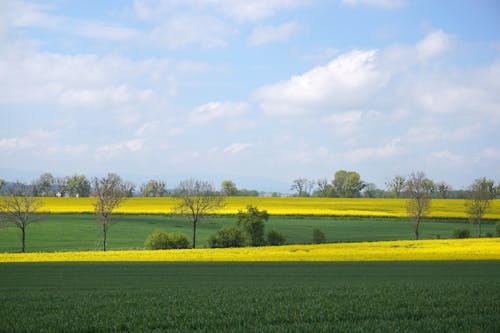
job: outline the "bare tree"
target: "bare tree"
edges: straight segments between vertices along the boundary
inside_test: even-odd
[[[142,185],[140,190],[142,193],[144,197],[161,197],[165,195],[166,191],[166,185],[165,181],[159,180],[149,180],[148,182]]]
[[[198,180],[189,179],[187,180],[181,181],[175,191],[175,195],[180,199],[179,203],[175,210],[175,212],[182,215],[189,216],[193,224],[193,248],[195,248],[196,242],[196,232],[197,224],[208,214],[216,211],[224,206],[225,198],[219,193],[215,191],[211,183]]]
[[[38,194],[42,196],[50,196],[52,193],[52,188],[55,183],[56,183],[56,179],[51,173],[47,172],[42,174],[41,174],[36,183],[38,190]]]
[[[406,180],[404,176],[396,175],[395,177],[388,181],[386,183],[387,190],[393,194],[395,198],[399,198],[400,197],[403,190],[404,189]]]
[[[117,175],[113,173],[109,173],[106,177],[100,178],[93,178],[92,182],[97,198],[97,199],[94,205],[94,211],[96,218],[97,224],[102,226],[103,234],[103,251],[106,251],[108,229],[117,222],[117,217],[113,213],[116,208],[123,203],[126,198],[127,192],[126,194],[127,189],[121,178]]]
[[[309,196],[312,189],[315,183],[305,178],[298,178],[293,181],[290,189],[293,190],[297,191],[297,195],[300,197],[305,197]]]
[[[407,208],[407,214],[411,223],[413,223],[416,239],[419,240],[419,229],[422,221],[430,211],[431,203],[431,197],[428,186],[426,186],[428,180],[423,172],[419,172],[415,173],[411,173],[405,183],[405,191],[408,197]]]
[[[316,192],[315,193],[319,195],[321,197],[327,197],[331,195],[332,193],[332,186],[326,178],[321,178],[316,181],[317,187],[318,188]]]
[[[495,198],[496,194],[496,190],[493,181],[485,178],[481,178],[475,180],[468,188],[468,194],[467,198],[465,202],[466,211],[469,217],[470,222],[478,225],[478,236],[481,237],[481,221],[483,216],[489,208],[491,203],[491,200]]]
[[[0,222],[3,226],[20,228],[21,234],[21,252],[25,253],[26,233],[27,226],[31,224],[42,220],[46,216],[38,212],[43,205],[39,198],[31,196],[31,191],[32,190],[21,184],[17,183],[7,191],[9,193],[0,200]]]

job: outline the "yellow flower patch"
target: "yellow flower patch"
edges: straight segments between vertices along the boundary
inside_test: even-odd
[[[345,243],[310,245],[296,245],[215,249],[156,250],[111,251],[103,252],[96,251],[74,252],[29,253],[24,254],[4,253],[0,254],[0,262],[49,262],[82,261],[404,261],[427,260],[500,260],[500,238],[480,239],[444,240],[396,241]]]

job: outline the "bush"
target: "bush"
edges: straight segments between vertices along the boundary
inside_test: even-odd
[[[264,232],[265,226],[265,222],[268,221],[269,215],[265,209],[261,211],[256,207],[249,205],[246,212],[239,211],[236,216],[237,220],[237,224],[243,227],[247,235],[249,242],[251,246],[260,246],[265,244],[265,236]]]
[[[495,225],[495,233],[497,237],[500,237],[500,222],[497,222]]]
[[[275,230],[270,230],[267,235],[267,244],[270,245],[282,245],[285,243],[286,239],[286,237],[281,233]]]
[[[318,244],[325,243],[326,241],[326,237],[324,233],[319,229],[318,228],[314,228],[312,232],[312,240],[313,244]]]
[[[466,238],[470,238],[471,234],[469,229],[463,228],[456,228],[458,229],[454,229],[453,234],[453,238],[460,239]]]
[[[169,233],[162,231],[158,230],[150,234],[144,243],[146,247],[154,250],[163,249],[183,249],[189,247],[189,242],[185,234],[181,233]]]
[[[215,234],[210,236],[208,240],[209,247],[214,248],[241,247],[245,245],[245,237],[243,232],[238,228],[234,226],[229,225],[225,225],[218,230]]]

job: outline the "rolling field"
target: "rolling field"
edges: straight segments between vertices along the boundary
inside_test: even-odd
[[[224,208],[215,213],[223,215],[234,214],[250,205],[255,206],[262,210],[267,210],[271,215],[344,216],[401,217],[406,216],[406,199],[375,199],[357,198],[353,199],[343,198],[277,198],[255,197],[228,197]],[[130,198],[122,206],[118,208],[117,212],[132,214],[172,214],[177,204],[177,198],[165,197],[167,198]],[[52,213],[92,213],[94,198],[61,198],[45,197],[40,199],[44,202],[43,210]],[[466,218],[464,207],[464,200],[452,199],[433,199],[430,217],[443,218]],[[500,200],[493,200],[490,212],[484,216],[488,219],[500,219]]]
[[[369,218],[347,217],[299,217],[271,216],[266,226],[267,230],[274,229],[279,231],[285,235],[289,244],[312,243],[312,228],[320,228],[325,234],[328,242],[351,242],[414,239],[414,234],[410,226],[404,218]],[[27,252],[52,251],[77,251],[98,250],[102,248],[102,231],[96,224],[93,214],[50,214],[44,222],[30,225],[27,230]],[[187,219],[182,217],[155,215],[124,215],[118,223],[110,228],[108,236],[108,243],[109,249],[117,250],[126,249],[143,249],[145,240],[150,233],[158,229],[170,232],[184,232],[191,240],[192,232],[192,225]],[[471,231],[472,235],[476,235],[476,226],[471,225],[465,220],[447,220],[428,220],[423,223],[421,233],[422,239],[451,238],[454,228],[467,228]],[[235,217],[211,217],[199,223],[197,235],[198,247],[206,247],[208,237],[225,224],[236,225]],[[14,228],[0,229],[0,252],[19,252],[20,242],[19,230]],[[494,232],[494,221],[488,221],[483,224],[483,232]]]
[[[55,252],[47,253],[0,253],[0,262],[38,262],[129,261],[218,261],[229,262],[233,261],[244,262],[253,262],[316,261],[403,261],[442,260],[500,260],[500,238],[479,238],[471,239],[400,241],[372,242],[326,244],[270,246],[233,248],[199,249],[114,251]]]
[[[500,266],[498,261],[453,261],[425,262],[357,262],[199,263],[118,263],[0,263],[0,332],[245,332],[495,332],[500,326],[498,289],[500,290]]]

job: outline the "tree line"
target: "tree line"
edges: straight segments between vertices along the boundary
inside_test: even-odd
[[[406,176],[396,175],[385,182],[385,189],[378,189],[375,184],[362,180],[360,174],[354,171],[338,170],[334,175],[333,179],[321,178],[314,180],[306,178],[298,178],[294,180],[291,185],[290,190],[294,191],[294,196],[301,197],[326,197],[349,198],[409,198],[408,184],[411,179],[413,174]],[[426,192],[432,198],[453,199],[467,199],[470,195],[470,186],[463,189],[456,190],[449,184],[443,181],[434,181],[426,176],[422,184]],[[492,197],[496,198],[500,196],[500,182],[495,185],[494,181],[490,179],[482,178],[487,186]]]

